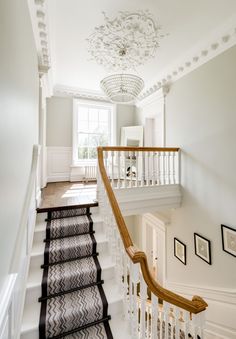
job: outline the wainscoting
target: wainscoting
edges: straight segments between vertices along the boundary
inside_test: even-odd
[[[72,160],[72,148],[70,147],[47,147],[47,182],[49,182],[70,181],[70,176]]]
[[[201,296],[208,304],[208,308],[206,314],[206,322],[205,339],[236,339],[236,326],[235,322],[236,308],[236,290],[228,289],[227,288],[223,289],[205,286],[198,286],[167,281],[165,287],[173,291],[189,298],[196,294]]]

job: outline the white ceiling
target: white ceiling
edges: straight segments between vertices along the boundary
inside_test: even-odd
[[[153,84],[161,73],[207,37],[235,16],[236,12],[236,0],[136,0],[49,0],[49,27],[53,81],[54,85],[60,85],[90,90],[100,90],[99,84],[101,79],[109,74],[104,70],[102,66],[97,65],[95,61],[89,61],[90,57],[87,51],[87,44],[86,40],[93,31],[95,26],[98,26],[104,23],[102,11],[105,11],[108,16],[112,18],[116,16],[118,11],[149,10],[154,16],[162,27],[162,33],[168,33],[168,36],[162,39],[156,57],[137,69],[139,75],[144,79],[146,87]]]

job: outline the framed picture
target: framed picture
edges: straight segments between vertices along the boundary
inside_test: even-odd
[[[222,238],[222,242],[223,250],[228,253],[235,257],[236,257],[236,229],[234,229],[228,226],[222,225],[221,226]]]
[[[194,234],[195,254],[210,265],[212,264],[211,259],[211,244],[209,240],[196,233],[194,233]]]
[[[181,242],[181,241],[176,238],[174,238],[174,256],[178,259],[185,265],[186,265],[186,245]]]

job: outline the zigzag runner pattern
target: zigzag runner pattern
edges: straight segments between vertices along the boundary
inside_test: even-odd
[[[103,282],[101,279],[101,268],[97,257],[96,248],[96,242],[93,232],[93,223],[90,215],[79,215],[83,213],[78,209],[76,210],[77,215],[69,216],[74,213],[71,213],[70,209],[67,215],[65,210],[62,218],[49,220],[47,224],[46,233],[46,240],[44,258],[42,286],[42,296],[38,299],[41,303],[41,307],[39,329],[39,339],[45,339],[53,338],[78,339],[113,339],[109,324],[110,317],[107,313],[108,309],[108,303],[102,286]],[[84,208],[83,212],[88,212]]]

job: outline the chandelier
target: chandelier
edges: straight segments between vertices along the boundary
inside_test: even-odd
[[[100,83],[101,87],[113,103],[125,103],[132,102],[140,93],[144,86],[143,80],[137,75],[127,73],[131,70],[135,72],[137,67],[143,65],[150,59],[154,57],[159,46],[159,40],[165,36],[160,33],[161,28],[156,22],[149,11],[138,11],[133,13],[125,12],[119,12],[118,16],[113,20],[108,18],[103,11],[105,23],[99,27],[95,27],[94,33],[87,39],[88,43],[88,50],[92,59],[111,73],[115,73],[103,79]]]

